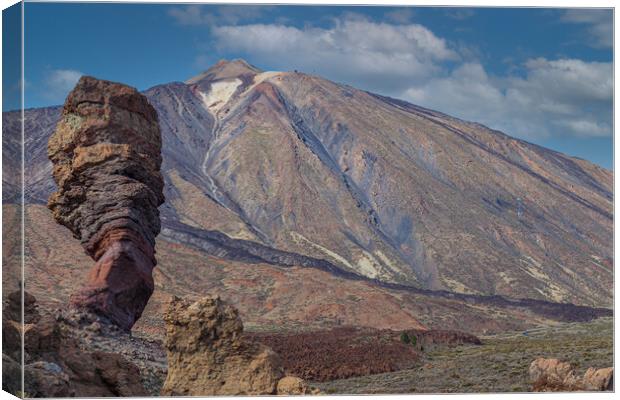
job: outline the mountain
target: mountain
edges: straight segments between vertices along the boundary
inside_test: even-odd
[[[613,287],[613,173],[594,164],[519,140],[481,125],[299,72],[264,72],[242,60],[221,61],[195,78],[154,87],[143,92],[158,112],[163,138],[163,168],[166,202],[160,209],[163,227],[157,246],[160,273],[170,274],[156,283],[161,288],[178,287],[180,281],[205,289],[206,278],[223,270],[197,273],[195,263],[211,263],[245,277],[238,296],[243,303],[243,289],[252,290],[249,268],[282,271],[279,280],[312,296],[298,279],[320,278],[336,291],[361,285],[377,293],[396,297],[394,311],[406,291],[447,309],[445,301],[483,302],[490,307],[511,299],[525,299],[523,304],[571,303],[591,307],[612,307]],[[53,231],[56,238],[66,234],[49,224],[41,206],[54,188],[46,152],[47,140],[59,118],[60,107],[25,110],[26,198],[35,234]],[[5,208],[17,198],[15,175],[3,175]],[[48,274],[63,270],[56,264],[52,267],[32,257],[32,271]],[[19,150],[19,141],[5,134],[2,141],[6,152]],[[19,113],[3,113],[3,126],[17,128]],[[173,250],[192,253],[190,266],[172,258]],[[19,157],[5,158],[5,170],[19,171]],[[418,306],[419,320],[428,326],[433,313]],[[326,295],[337,305],[338,294]],[[449,312],[458,320],[458,306]],[[51,255],[40,248],[39,258]],[[298,308],[303,302],[299,297],[294,302]]]
[[[221,232],[233,238],[245,239],[271,247],[328,261],[343,270],[389,282],[467,293],[494,294],[590,304],[608,304],[611,299],[613,216],[612,173],[595,165],[508,137],[491,129],[408,104],[300,73],[263,72],[241,61],[221,62],[185,84],[164,85],[145,92],[160,113],[170,159],[165,172],[171,189],[167,198],[179,220],[191,226]]]

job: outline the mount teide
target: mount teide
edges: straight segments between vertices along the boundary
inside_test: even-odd
[[[311,267],[344,279],[373,280],[377,283],[476,295],[497,295],[600,307],[611,307],[613,284],[613,173],[588,162],[518,140],[483,126],[313,76],[295,72],[263,72],[241,60],[219,62],[208,71],[183,83],[172,83],[154,87],[144,92],[157,110],[162,130],[166,205],[162,206],[163,239],[230,262]],[[26,110],[27,202],[43,203],[54,188],[44,146],[57,121],[60,108]],[[6,203],[10,198],[11,178],[4,177]],[[4,124],[13,124],[17,117],[5,112]],[[10,139],[4,138],[4,146],[11,146]]]
[[[514,139],[485,127],[304,74],[263,72],[241,61],[221,62],[184,85],[165,85],[146,92],[159,111],[166,133],[170,162],[166,171],[170,189],[183,187],[204,200],[202,206],[188,199],[189,193],[168,194],[180,222],[325,261],[347,271],[384,281],[468,293],[496,294],[589,304],[608,304],[611,298],[612,222],[612,173],[595,165]]]

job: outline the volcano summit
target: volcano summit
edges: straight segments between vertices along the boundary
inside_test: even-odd
[[[381,281],[430,289],[486,295],[502,295],[590,305],[610,305],[612,274],[612,173],[593,164],[518,140],[480,125],[312,76],[294,72],[263,72],[241,60],[220,63],[186,83],[159,86],[145,92],[162,115],[166,177],[169,188],[186,187],[201,193],[202,206],[173,199],[171,214],[197,228],[218,231],[233,239],[241,239],[272,248],[326,261],[340,270]]]
[[[592,163],[537,146],[478,124],[303,73],[263,71],[242,60],[221,61],[195,78],[152,87],[143,93],[157,112],[162,138],[162,168],[165,203],[160,207],[162,230],[156,242],[159,265],[154,271],[155,293],[136,329],[161,330],[161,312],[168,295],[221,295],[237,306],[248,327],[345,324],[384,328],[440,327],[478,332],[516,329],[551,320],[583,320],[610,313],[613,287],[613,173]],[[42,205],[55,189],[45,146],[59,119],[61,107],[25,110],[26,142],[26,246],[31,255],[26,261],[26,277],[33,295],[52,304],[65,302],[90,262],[65,229],[55,225]],[[16,201],[13,178],[5,173],[5,210]],[[19,113],[3,113],[5,127],[18,129]],[[17,145],[10,135],[3,135],[6,152]],[[18,160],[6,157],[5,168],[19,170]],[[17,243],[6,242],[6,252]],[[68,272],[77,279],[62,279]],[[58,252],[57,243],[68,243]]]

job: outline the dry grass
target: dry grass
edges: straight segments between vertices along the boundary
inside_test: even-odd
[[[613,322],[611,318],[603,318],[587,323],[578,323],[564,324],[527,331],[484,337],[482,346],[465,345],[453,348],[441,348],[427,353],[417,368],[395,372],[321,383],[317,384],[325,393],[355,394],[370,393],[415,393],[512,392],[526,392],[531,390],[528,374],[529,364],[537,357],[557,358],[571,362],[576,366],[578,374],[583,374],[588,367],[602,368],[613,365]]]

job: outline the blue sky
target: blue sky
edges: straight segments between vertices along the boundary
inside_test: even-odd
[[[610,10],[578,9],[443,8],[286,6],[225,6],[211,5],[26,3],[25,30],[26,108],[60,104],[81,74],[127,83],[142,90],[158,84],[189,79],[221,59],[242,58],[265,70],[298,70],[405,100],[469,120],[479,122],[517,137],[593,161],[612,169],[612,107],[613,85],[612,14]]]

